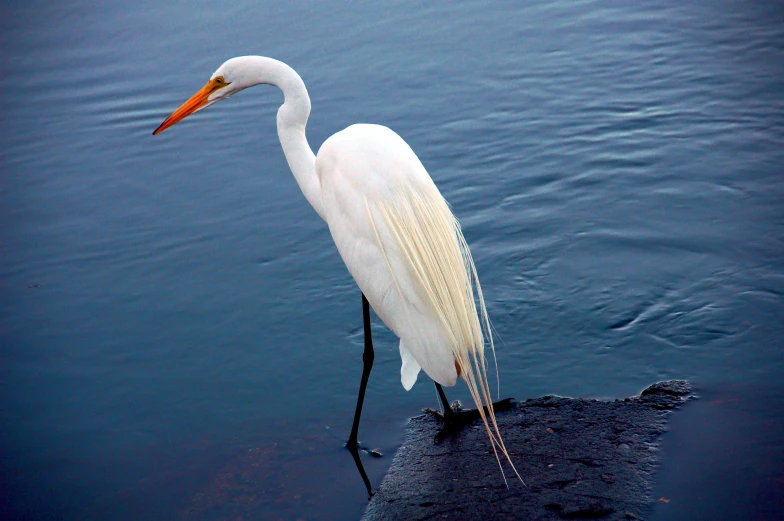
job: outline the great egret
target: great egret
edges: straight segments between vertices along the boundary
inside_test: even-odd
[[[385,126],[356,123],[326,140],[315,157],[307,141],[305,131],[312,104],[300,75],[284,63],[267,57],[246,56],[229,59],[217,69],[205,86],[178,108],[152,133],[156,135],[189,115],[247,88],[264,83],[276,86],[284,92],[284,102],[277,112],[277,128],[282,148],[295,179],[310,204],[328,226],[339,253],[362,292],[365,344],[363,372],[352,429],[347,445],[356,452],[358,430],[365,390],[374,357],[370,328],[369,303],[385,324],[400,338],[401,382],[406,391],[412,387],[421,368],[434,380],[443,405],[445,423],[456,419],[440,385],[453,386],[462,375],[478,410],[500,465],[499,450],[514,468],[495,421],[484,356],[485,336],[493,349],[490,325],[474,263],[457,220],[414,152],[401,137]],[[474,290],[480,307],[477,313]]]

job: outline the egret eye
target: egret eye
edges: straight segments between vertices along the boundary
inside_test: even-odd
[[[220,76],[213,79],[212,82],[211,91],[215,91],[224,87],[229,84],[225,81],[225,77]]]

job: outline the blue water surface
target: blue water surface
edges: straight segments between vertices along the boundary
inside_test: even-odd
[[[341,441],[348,435],[361,371],[361,298],[321,221],[298,190],[278,143],[274,116],[283,96],[271,87],[256,87],[190,118],[157,137],[150,132],[232,55],[260,54],[286,61],[302,75],[313,100],[308,137],[314,150],[332,133],[358,122],[381,123],[397,131],[417,153],[461,221],[476,262],[499,341],[497,354],[502,394],[523,398],[547,394],[607,398],[631,396],[658,379],[683,378],[706,390],[731,385],[760,386],[781,405],[784,387],[784,10],[777,2],[720,0],[627,2],[263,1],[121,2],[3,2],[0,11],[0,284],[1,512],[6,519],[357,519],[367,503],[363,487]],[[372,482],[379,483],[404,435],[405,419],[438,402],[426,376],[407,394],[400,385],[397,341],[379,322],[374,325],[376,353],[360,438],[386,455],[365,460]],[[468,401],[464,387],[449,396]]]

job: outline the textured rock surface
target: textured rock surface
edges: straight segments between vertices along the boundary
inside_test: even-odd
[[[484,429],[478,421],[462,430],[459,435],[436,445],[433,440],[440,423],[429,414],[411,419],[405,443],[396,454],[390,469],[365,511],[364,520],[501,519],[531,520],[584,519],[622,520],[642,519],[650,506],[651,474],[657,461],[657,442],[663,432],[668,413],[691,397],[690,385],[682,380],[653,384],[636,397],[611,402],[549,396],[527,400],[497,415],[504,441],[527,487],[507,474],[509,489],[505,486]]]

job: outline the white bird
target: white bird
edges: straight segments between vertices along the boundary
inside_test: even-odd
[[[498,460],[500,452],[516,471],[501,438],[493,410],[484,355],[485,339],[493,350],[490,325],[474,263],[457,220],[417,156],[402,138],[385,126],[356,123],[326,139],[315,157],[307,141],[305,129],[312,105],[301,76],[283,62],[261,56],[243,56],[227,60],[211,77],[207,84],[175,111],[152,133],[156,135],[189,115],[249,87],[266,83],[282,89],[285,99],[277,114],[278,134],[287,162],[306,199],[327,225],[343,261],[362,292],[365,335],[364,370],[348,447],[356,450],[359,419],[373,357],[368,304],[400,339],[401,381],[406,391],[412,387],[421,368],[436,383],[447,423],[455,417],[439,384],[452,387],[461,375],[476,405]]]

